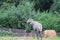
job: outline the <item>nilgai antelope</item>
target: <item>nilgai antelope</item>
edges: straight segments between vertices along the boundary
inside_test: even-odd
[[[50,37],[55,37],[56,35],[56,34],[55,30],[45,30],[43,33],[45,38]]]
[[[40,32],[41,40],[42,40],[42,24],[38,22],[33,20],[34,19],[29,18],[27,22],[28,23],[30,23],[32,25],[33,29],[36,33],[37,38],[39,39],[39,35],[38,35]]]

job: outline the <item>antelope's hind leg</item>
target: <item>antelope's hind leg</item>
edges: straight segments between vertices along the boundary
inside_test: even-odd
[[[43,31],[39,31],[40,36],[41,40],[42,40],[43,35],[42,32]]]

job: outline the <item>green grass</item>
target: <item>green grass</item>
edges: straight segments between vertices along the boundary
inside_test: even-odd
[[[60,37],[56,37],[52,38],[48,37],[49,38],[43,38],[43,40],[60,40]],[[37,40],[37,38],[36,38],[32,40]]]
[[[0,37],[0,40],[17,40],[17,38],[15,37]]]
[[[60,37],[56,37],[54,38],[43,38],[43,40],[45,39],[46,40],[60,40]]]
[[[31,37],[30,37],[0,37],[0,40],[37,40],[36,36],[35,38]],[[60,40],[60,37],[56,37],[54,38],[43,38],[43,40]]]

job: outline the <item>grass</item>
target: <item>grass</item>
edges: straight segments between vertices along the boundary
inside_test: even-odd
[[[0,37],[0,40],[37,40],[36,36],[35,38],[29,37],[28,37]],[[60,37],[56,37],[54,38],[43,38],[43,40],[60,40]]]
[[[60,37],[55,37],[53,38],[43,38],[43,40],[60,40]]]

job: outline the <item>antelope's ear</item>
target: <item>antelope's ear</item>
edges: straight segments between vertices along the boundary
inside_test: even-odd
[[[31,22],[30,24],[32,24]]]
[[[28,24],[28,21],[27,22]]]
[[[29,20],[27,20],[27,23],[29,23]]]

